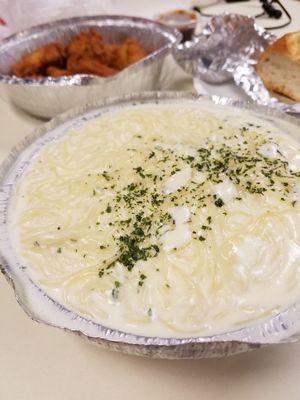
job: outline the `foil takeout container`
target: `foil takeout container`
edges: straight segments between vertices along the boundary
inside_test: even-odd
[[[8,209],[12,201],[13,189],[32,159],[44,146],[60,138],[70,130],[81,128],[87,123],[98,117],[104,112],[132,105],[182,101],[193,102],[197,104],[210,104],[213,109],[216,104],[222,106],[230,105],[235,107],[235,113],[240,109],[246,109],[255,115],[277,125],[286,121],[291,122],[295,127],[295,133],[300,132],[300,120],[279,111],[266,107],[239,102],[224,98],[201,96],[189,93],[177,92],[146,92],[139,94],[129,95],[118,98],[106,99],[72,110],[55,118],[49,122],[39,127],[14,148],[0,167],[0,268],[15,292],[17,301],[24,310],[33,320],[74,333],[101,347],[130,354],[156,358],[179,359],[183,358],[192,359],[226,356],[259,348],[268,345],[297,341],[300,337],[300,301],[280,313],[261,322],[236,330],[216,335],[188,338],[168,338],[140,336],[119,331],[96,323],[86,318],[81,317],[50,297],[30,279],[25,267],[19,263],[13,244],[9,236],[8,227]]]
[[[0,43],[0,96],[33,115],[44,118],[50,118],[73,107],[97,100],[101,98],[135,92],[159,89],[162,68],[165,57],[181,39],[181,34],[177,30],[154,21],[136,17],[101,15],[103,16],[81,17],[61,20],[37,26],[13,35]],[[136,38],[148,54],[145,58],[121,71],[117,74],[107,78],[85,74],[81,74],[65,77],[55,78],[49,77],[41,79],[19,78],[10,74],[11,66],[24,55],[31,52],[41,45],[55,41],[66,43],[76,34],[81,31],[94,27],[100,31],[105,41],[109,43],[118,43],[128,37]]]
[[[250,98],[257,103],[293,113],[300,112],[300,106],[281,98],[276,97],[266,89],[262,81],[256,72],[255,67],[259,56],[264,50],[268,46],[276,40],[276,36],[263,28],[256,24],[254,18],[236,14],[225,14],[214,16],[204,28],[201,34],[197,36],[190,42],[178,45],[173,51],[174,58],[183,69],[198,79],[211,83],[219,84],[233,79],[236,84],[241,87]]]

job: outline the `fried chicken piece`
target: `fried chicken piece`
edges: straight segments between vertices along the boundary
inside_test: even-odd
[[[112,68],[116,69],[118,69],[114,67],[117,54],[117,52],[119,45],[115,44],[104,44],[101,46],[94,46],[94,52],[98,59],[104,64]]]
[[[52,43],[42,46],[16,63],[12,69],[12,73],[20,77],[26,77],[39,78],[45,76],[60,77],[80,73],[92,74],[104,77],[110,76],[115,74],[121,70],[145,57],[147,53],[142,49],[137,41],[132,38],[128,38],[121,44],[105,44],[101,34],[95,29],[89,29],[74,36],[69,45],[65,46],[59,43]]]
[[[67,47],[67,52],[69,56],[75,55],[80,56],[92,56],[95,54],[94,47],[101,49],[103,45],[103,40],[101,35],[98,31],[94,29],[89,29],[91,30],[84,31],[77,34],[72,40]]]
[[[46,74],[51,77],[58,77],[67,76],[71,75],[70,71],[66,70],[68,69],[63,69],[56,67],[51,66],[46,69]]]
[[[120,45],[119,45],[116,51],[114,63],[112,64],[113,68],[121,70],[145,57],[147,54],[144,49],[142,49],[138,42],[132,38],[128,38]]]
[[[32,75],[28,78],[35,79],[41,79],[46,77],[43,75]]]
[[[43,75],[47,66],[52,65],[56,65],[58,66],[63,64],[66,55],[65,46],[59,43],[50,43],[40,47],[33,52],[25,56],[14,65],[12,71],[13,74],[19,77],[31,77]]]
[[[115,58],[115,53],[118,45],[112,44],[105,44],[101,35],[98,31],[94,29],[89,29],[91,30],[81,32],[74,37],[68,46],[67,51],[69,56],[81,56],[95,57],[104,64],[110,67]]]
[[[103,77],[107,77],[116,74],[118,71],[112,68],[111,68],[104,64],[98,59],[94,57],[84,56],[85,57],[76,56],[72,56],[68,58],[67,67],[68,71],[74,74],[78,74],[82,73],[98,75]]]

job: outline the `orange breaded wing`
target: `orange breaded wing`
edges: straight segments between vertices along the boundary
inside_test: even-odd
[[[63,69],[56,67],[51,66],[47,68],[46,73],[49,76],[53,77],[57,77],[68,76],[72,74],[66,69]]]
[[[68,56],[84,56],[95,57],[99,60],[104,64],[110,66],[115,56],[115,50],[118,46],[112,44],[110,45],[104,44],[102,37],[100,33],[94,29],[89,29],[91,30],[81,32],[73,38],[71,42],[68,47]]]
[[[20,77],[27,77],[39,75],[44,75],[45,70],[47,66],[52,65],[62,65],[64,61],[65,57],[65,46],[59,43],[52,43],[42,46],[30,54],[26,55],[19,61],[15,64],[12,70],[13,74]]]
[[[82,73],[98,75],[104,77],[110,76],[115,74],[121,70],[145,57],[147,54],[135,39],[131,38],[127,38],[122,44],[108,44],[104,43],[102,36],[97,29],[92,28],[85,31],[80,32],[72,38],[68,46],[58,43],[52,43],[42,46],[16,63],[12,69],[12,73],[20,77],[28,77],[37,78],[45,76],[59,77]]]
[[[79,57],[73,56],[69,58],[67,64],[68,71],[73,74],[82,73],[98,75],[103,77],[107,77],[115,74],[119,71],[109,67],[101,62],[101,61],[94,57],[87,57],[89,56]]]
[[[117,50],[119,46],[115,44],[104,44],[104,42],[101,46],[97,45],[93,45],[94,53],[98,60],[110,67],[112,67],[115,63],[116,56]]]
[[[125,68],[129,65],[134,63],[140,60],[146,56],[147,54],[144,49],[141,48],[139,44],[136,40],[132,38],[128,38],[120,45],[118,47],[116,51],[115,57],[115,61],[112,66],[115,68],[120,70]]]
[[[90,56],[94,55],[94,49],[95,45],[102,47],[103,43],[102,37],[100,33],[94,29],[91,29],[86,31],[81,32],[76,35],[69,44],[67,48],[68,55]]]
[[[129,64],[135,63],[145,57],[146,57],[147,53],[146,52],[139,44],[136,40],[132,38],[129,38],[125,40],[124,45],[128,46],[127,47],[127,51],[128,59]]]

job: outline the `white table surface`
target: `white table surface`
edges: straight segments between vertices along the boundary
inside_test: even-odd
[[[32,322],[19,307],[10,288],[4,279],[0,276],[0,400],[84,400],[88,399],[157,400],[218,400],[283,399],[300,400],[300,343],[288,344],[270,347],[253,352],[222,359],[186,361],[151,360],[104,351],[62,331]],[[10,105],[0,101],[1,132],[0,137],[0,159],[4,158],[9,149],[42,122],[27,115]],[[169,87],[192,90],[192,79],[174,67],[174,78]],[[293,0],[282,1],[294,11],[294,22],[291,29],[300,29],[300,3]],[[203,86],[206,92],[224,94],[240,97],[239,93],[229,84],[221,88]],[[127,7],[127,13],[134,12],[137,2],[130,1],[132,8]],[[160,2],[154,0],[152,5],[158,8]],[[152,12],[148,1],[147,16]],[[167,2],[176,7],[178,2]]]

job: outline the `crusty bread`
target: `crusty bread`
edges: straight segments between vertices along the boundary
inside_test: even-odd
[[[257,72],[267,89],[269,90],[287,97],[297,102],[300,102],[300,30],[299,32],[291,33],[285,35],[276,41],[263,52],[260,57],[256,66]]]

